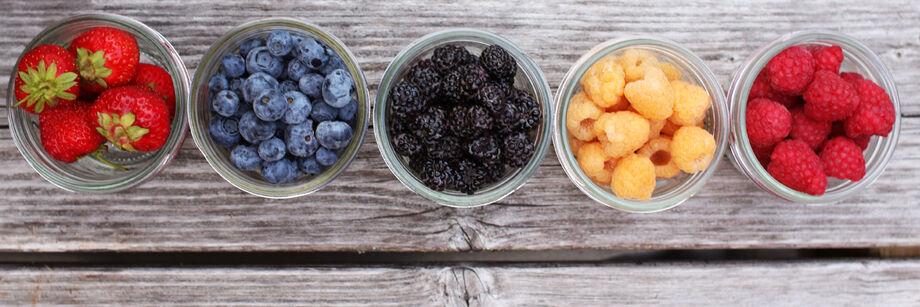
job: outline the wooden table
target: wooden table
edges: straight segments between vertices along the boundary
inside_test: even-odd
[[[753,2],[705,1],[694,3],[652,0],[633,3],[532,1],[456,1],[422,4],[411,1],[199,1],[10,1],[0,4],[0,84],[6,89],[15,59],[30,39],[53,21],[78,13],[109,12],[134,17],[164,34],[179,51],[191,73],[213,40],[243,21],[270,16],[292,16],[323,26],[341,38],[358,57],[374,94],[385,66],[406,44],[429,32],[452,27],[472,27],[492,31],[513,41],[538,62],[554,89],[571,64],[594,44],[629,33],[649,33],[673,39],[700,55],[727,87],[731,74],[755,49],[782,34],[799,29],[830,29],[853,35],[874,50],[894,73],[902,101],[902,134],[898,148],[885,173],[863,193],[833,204],[806,205],[783,202],[760,190],[724,160],[708,186],[682,206],[657,214],[626,214],[592,202],[569,182],[551,149],[541,167],[524,187],[498,204],[472,209],[453,209],[433,204],[403,187],[384,165],[372,136],[367,138],[354,163],[339,179],[315,194],[286,201],[259,199],[233,188],[212,170],[189,137],[177,157],[158,177],[128,192],[99,196],[67,193],[45,182],[26,164],[10,138],[4,108],[0,114],[0,252],[76,253],[81,252],[422,252],[513,251],[525,253],[596,250],[889,248],[920,246],[920,102],[920,3],[913,1],[799,1]],[[203,266],[0,266],[0,304],[78,304],[82,305],[187,304],[431,305],[683,305],[920,305],[920,261],[858,258],[797,261],[753,261],[621,263],[440,263],[411,265]]]

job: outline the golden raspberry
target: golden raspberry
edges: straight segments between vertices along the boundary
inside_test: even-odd
[[[666,76],[669,81],[681,80],[681,75],[679,70],[674,64],[664,62],[660,62],[659,67]]]
[[[671,137],[663,136],[651,140],[636,153],[640,155],[649,158],[655,166],[655,173],[657,178],[671,178],[679,174],[680,170],[673,160],[670,149]]]
[[[658,137],[661,133],[662,130],[668,121],[669,120],[660,119],[662,120],[649,120],[650,125],[649,140],[654,139]]]
[[[661,134],[671,136],[682,126],[675,124],[669,120],[666,120],[665,124],[660,132]]]
[[[611,57],[600,60],[593,64],[586,72],[580,81],[581,86],[594,103],[601,108],[605,108],[622,103],[623,97],[623,91],[625,84],[625,74],[622,68],[616,62],[615,58]]]
[[[599,140],[601,140],[605,151],[610,157],[620,157],[633,152],[643,146],[648,139],[648,134],[650,130],[650,126],[648,120],[633,112],[627,111],[620,111],[613,113],[605,113],[601,115],[595,123],[594,128]]]
[[[671,86],[675,94],[674,107],[674,111],[669,120],[676,124],[684,126],[693,124],[702,121],[711,105],[711,100],[709,94],[702,87],[682,81],[677,80],[671,82]]]
[[[590,100],[582,91],[571,97],[566,116],[566,127],[570,134],[579,139],[585,141],[590,141],[595,139],[594,123],[603,112],[593,103]]]
[[[611,188],[616,196],[625,199],[631,199],[648,200],[652,195],[654,191],[656,180],[655,169],[654,165],[650,159],[636,154],[631,154],[619,160],[612,176]]]
[[[716,147],[714,137],[707,131],[699,127],[693,126],[683,126],[675,132],[671,144],[671,152],[672,158],[679,168],[685,172],[690,173],[695,173],[708,167],[712,159]]]
[[[646,50],[636,49],[628,49],[616,60],[624,70],[626,82],[630,82],[642,79],[647,68],[659,68],[659,61],[652,53]]]
[[[597,182],[610,182],[611,176],[611,172],[605,168],[605,163],[609,158],[604,151],[601,144],[597,141],[593,142],[585,143],[580,149],[577,155],[579,165],[582,170],[588,177]]]
[[[665,119],[672,115],[675,97],[669,81],[661,70],[657,68],[648,68],[643,79],[629,83],[625,86],[624,93],[631,106],[648,119]]]
[[[577,154],[580,149],[586,142],[578,139],[574,137],[571,133],[569,133],[568,138],[569,146],[572,153],[577,157]]]

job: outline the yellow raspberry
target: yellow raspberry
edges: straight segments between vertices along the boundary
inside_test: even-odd
[[[656,181],[655,169],[654,165],[650,159],[636,154],[631,154],[619,160],[612,176],[611,188],[616,196],[625,199],[631,199],[648,200],[652,195],[654,191]]]
[[[595,139],[594,123],[603,112],[593,103],[590,100],[582,91],[571,97],[566,116],[566,126],[568,131],[577,138],[584,141],[590,141]]]
[[[671,178],[679,174],[680,170],[672,158],[670,147],[671,143],[671,137],[663,136],[651,140],[636,153],[640,155],[649,158],[655,166],[655,173],[657,178]]]
[[[580,81],[581,86],[594,103],[601,108],[605,108],[622,103],[623,97],[623,91],[625,84],[625,74],[622,68],[616,62],[615,58],[612,57],[601,60],[593,64],[584,75]]]
[[[681,75],[679,69],[674,65],[670,63],[664,62],[660,62],[659,67],[666,76],[669,81],[681,80]]]
[[[617,61],[624,70],[626,82],[630,82],[642,79],[647,68],[659,68],[659,61],[652,53],[646,50],[638,49],[627,49],[620,57]]]
[[[676,124],[683,126],[692,125],[697,122],[702,121],[711,105],[711,100],[709,94],[702,87],[682,81],[678,80],[671,82],[671,86],[675,94],[674,107],[674,111],[669,119]]]
[[[646,70],[644,79],[628,83],[625,87],[624,93],[631,106],[648,119],[665,119],[672,115],[674,103],[674,94],[670,84],[663,72],[657,68],[650,68]]]
[[[599,182],[610,182],[611,172],[605,168],[605,163],[609,158],[604,151],[601,144],[595,141],[596,142],[585,143],[580,149],[577,155],[579,166],[586,175],[593,180]]]
[[[682,126],[675,124],[669,120],[665,120],[665,124],[660,132],[660,134],[671,136],[673,136],[676,131]]]
[[[649,138],[650,140],[659,137],[663,128],[666,124],[669,121],[662,119],[660,120],[649,120],[650,126]]]
[[[578,139],[574,137],[571,133],[569,133],[568,138],[569,146],[572,153],[577,157],[577,153],[578,153],[580,149],[586,142]]]
[[[699,127],[693,126],[683,126],[675,132],[671,144],[671,154],[674,161],[681,170],[688,173],[695,173],[708,167],[712,159],[716,147],[714,137],[707,131]]]
[[[643,146],[648,139],[648,134],[650,130],[650,126],[648,120],[633,112],[627,111],[621,111],[613,113],[603,113],[594,124],[595,132],[601,141],[605,151],[610,157],[620,157],[633,152]]]

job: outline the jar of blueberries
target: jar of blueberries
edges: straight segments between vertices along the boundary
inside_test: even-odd
[[[320,27],[289,18],[269,18],[246,23],[231,30],[211,46],[203,58],[194,78],[189,118],[193,138],[211,166],[226,180],[243,191],[266,198],[288,198],[309,194],[323,187],[343,172],[354,158],[363,140],[369,119],[369,96],[364,75],[354,56],[340,40]]]

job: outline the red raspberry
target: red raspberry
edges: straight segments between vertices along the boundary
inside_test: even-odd
[[[897,116],[890,98],[885,90],[870,80],[857,80],[857,89],[859,100],[859,104],[853,115],[848,118],[844,121],[844,126],[846,135],[852,138],[860,135],[870,135],[887,136],[892,129]]]
[[[832,121],[844,119],[853,114],[859,104],[859,98],[854,87],[835,73],[827,71],[817,71],[815,75],[813,82],[809,85],[803,96],[805,102],[804,113],[813,119],[820,121]]]
[[[828,138],[834,138],[840,136],[846,136],[844,126],[844,121],[835,121],[833,123],[831,132]],[[871,140],[871,135],[860,135],[853,137],[848,137],[855,143],[863,150],[867,148],[869,143]]]
[[[844,58],[844,55],[840,46],[812,46],[808,48],[814,58],[816,63],[816,70],[825,70],[837,73]]]
[[[760,163],[765,169],[770,161],[770,157],[774,149],[775,145],[764,147],[752,146],[752,150]]]
[[[813,195],[823,195],[827,185],[827,178],[824,172],[824,167],[820,157],[811,150],[806,143],[798,140],[793,140],[789,139],[779,143],[775,148],[771,156],[771,160],[767,168],[767,170],[776,180],[790,188],[795,190]]]
[[[787,95],[801,95],[813,78],[815,70],[815,61],[813,57],[804,47],[798,46],[793,46],[782,51],[772,58],[765,67],[770,85],[776,90]]]
[[[770,146],[784,139],[789,134],[792,127],[792,120],[790,112],[783,106],[776,102],[767,99],[759,98],[751,102],[747,107],[745,117],[746,128],[750,142],[753,146],[765,147]]]
[[[749,102],[757,98],[763,98],[775,101],[790,109],[799,102],[798,96],[791,96],[782,94],[774,90],[770,85],[767,78],[765,69],[764,71],[763,69],[754,82],[749,93],[748,102]]]
[[[856,88],[857,84],[856,81],[864,79],[863,78],[860,74],[853,72],[843,72],[839,74],[841,78],[848,82]]]
[[[861,150],[865,150],[868,146],[868,145],[871,140],[871,135],[861,135],[854,137],[850,138],[855,144],[859,146]]]
[[[854,141],[846,137],[840,136],[827,141],[820,153],[820,157],[824,165],[824,171],[828,176],[855,181],[862,179],[866,171],[864,156],[862,151]]]
[[[823,143],[827,140],[828,136],[831,132],[832,126],[832,122],[820,121],[816,121],[808,117],[801,108],[795,108],[790,111],[792,118],[792,128],[790,132],[790,138],[800,140],[808,144],[811,149],[817,151]]]

